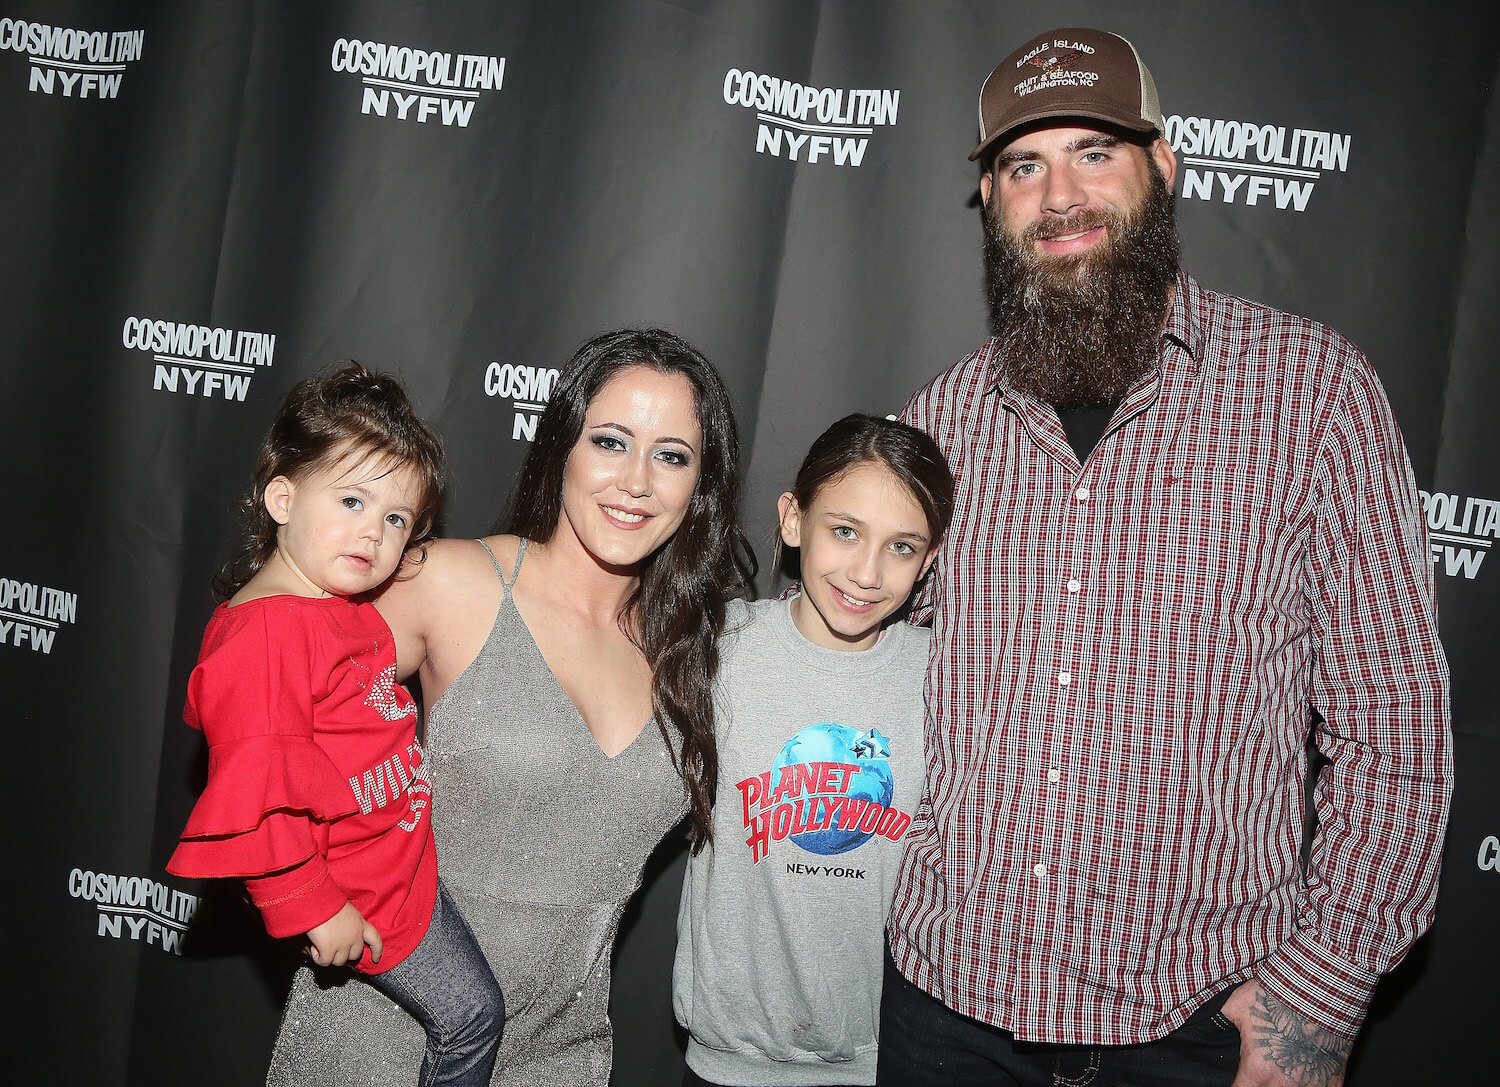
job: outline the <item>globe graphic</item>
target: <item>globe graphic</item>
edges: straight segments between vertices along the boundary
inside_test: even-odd
[[[859,765],[858,773],[852,775],[847,795],[886,807],[890,805],[894,791],[894,781],[890,766],[886,741],[875,731],[864,732],[835,723],[819,723],[800,730],[786,744],[772,765],[772,782],[779,781],[782,768],[792,765],[831,762]],[[788,839],[807,852],[827,856],[842,854],[856,848],[870,838],[874,831],[862,831],[856,827],[841,830],[835,817],[828,828],[792,834]],[[809,813],[825,813],[837,800],[830,795],[823,806],[808,808]],[[810,806],[817,803],[808,797]]]

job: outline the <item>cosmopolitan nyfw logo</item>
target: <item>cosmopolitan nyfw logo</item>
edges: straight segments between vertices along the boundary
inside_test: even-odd
[[[8,578],[0,578],[0,644],[50,655],[56,634],[61,627],[76,623],[78,595],[55,588]]]
[[[149,353],[154,361],[153,390],[238,401],[244,401],[253,376],[261,368],[273,365],[275,334],[235,330],[133,316],[125,319],[122,329],[122,343],[128,349]]]
[[[117,97],[127,65],[142,57],[144,30],[106,31],[88,31],[4,18],[0,22],[0,52],[11,51],[27,55],[30,66],[28,91],[67,97],[113,99]]]
[[[835,857],[852,851],[876,836],[899,842],[911,824],[911,816],[891,806],[895,784],[890,765],[889,741],[875,729],[861,731],[837,724],[819,723],[799,731],[786,743],[768,771],[738,782],[746,841],[755,865],[767,858],[773,843],[788,840],[809,854]],[[792,863],[787,866],[789,874],[821,874],[864,878],[863,870]]]
[[[189,924],[199,905],[199,898],[144,877],[97,873],[75,868],[68,875],[67,892],[72,898],[93,903],[98,913],[97,936],[120,940],[127,939],[152,945],[181,956],[183,941]]]
[[[438,122],[445,127],[467,127],[482,92],[502,89],[506,58],[471,54],[421,50],[403,46],[340,38],[334,43],[331,56],[332,71],[360,75],[363,92],[360,112],[403,121]]]
[[[1433,561],[1437,569],[1447,576],[1461,576],[1471,581],[1476,577],[1493,542],[1500,539],[1500,501],[1438,492],[1419,491],[1422,512],[1428,527]]]
[[[509,401],[513,411],[512,440],[534,440],[538,419],[549,400],[551,392],[560,375],[558,369],[492,362],[486,368],[483,385],[485,396],[504,398]]]
[[[1478,868],[1482,871],[1500,873],[1500,837],[1491,835],[1483,838],[1480,844],[1477,857]]]
[[[1346,172],[1351,140],[1347,134],[1269,124],[1173,115],[1165,118],[1166,138],[1183,164],[1181,197],[1257,206],[1267,202],[1280,210],[1305,211],[1316,184],[1329,171]]]
[[[901,91],[889,89],[817,88],[772,76],[732,68],[726,73],[722,95],[727,104],[757,110],[756,152],[814,164],[821,162],[858,168],[876,127],[896,125]]]

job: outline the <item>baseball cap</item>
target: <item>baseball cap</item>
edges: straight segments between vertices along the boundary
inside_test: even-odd
[[[1120,35],[1091,28],[1059,28],[1037,35],[1005,58],[988,76],[979,95],[979,142],[968,158],[974,161],[1019,126],[1040,119],[1070,117],[1096,119],[1140,134],[1163,133],[1164,127],[1156,85],[1134,46]]]

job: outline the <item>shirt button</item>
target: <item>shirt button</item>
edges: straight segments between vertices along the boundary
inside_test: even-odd
[[[1086,501],[1091,493],[1087,486],[1080,486],[1075,491],[1075,498],[1081,503]]]
[[[1066,586],[1067,591],[1071,594],[1079,593],[1081,586],[1081,581],[1076,578],[1072,578],[1067,581]]]
[[[1049,769],[1049,770],[1047,775],[1049,782],[1056,783],[1060,781],[1061,775],[1060,770],[1056,768]]]
[[[1064,687],[1068,686],[1071,682],[1072,677],[1070,672],[1065,671],[1058,673],[1057,680],[1058,684]]]
[[[1033,874],[1039,878],[1044,878],[1047,874],[1047,864],[1039,862],[1033,866]]]

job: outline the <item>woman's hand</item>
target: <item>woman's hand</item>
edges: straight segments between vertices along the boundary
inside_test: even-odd
[[[351,902],[346,902],[339,912],[328,920],[308,931],[306,952],[318,966],[341,966],[359,961],[366,946],[370,947],[372,962],[379,963],[383,949],[382,941],[378,932]]]

